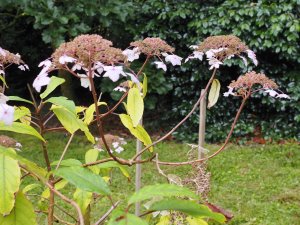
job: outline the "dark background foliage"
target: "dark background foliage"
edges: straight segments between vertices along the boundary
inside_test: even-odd
[[[54,49],[62,42],[83,33],[97,33],[113,41],[116,47],[126,48],[132,40],[147,37],[159,37],[176,47],[176,54],[187,57],[191,52],[188,46],[198,43],[205,38],[212,35],[233,34],[239,37],[253,50],[257,53],[259,65],[255,70],[266,74],[277,82],[283,91],[289,94],[293,98],[287,102],[265,96],[256,96],[249,102],[235,131],[235,137],[246,137],[261,136],[275,140],[282,139],[300,138],[300,17],[300,0],[259,1],[227,0],[204,1],[154,0],[143,1],[139,0],[112,0],[108,1],[62,0],[1,0],[0,5],[0,46],[14,52],[19,52],[27,63],[31,66],[31,70],[25,74],[12,70],[8,79],[10,86],[10,93],[27,96],[26,83],[31,83],[38,72],[37,66],[38,62],[48,57]],[[166,74],[156,70],[151,65],[146,68],[146,73],[149,78],[150,93],[147,98],[148,113],[145,121],[159,121],[156,125],[166,129],[177,122],[189,111],[204,87],[210,75],[206,65],[197,61],[192,61],[179,68],[170,68]],[[231,122],[239,103],[239,99],[227,98],[221,96],[216,106],[208,110],[207,121],[207,140],[216,142],[223,139],[230,127]],[[222,87],[221,92],[225,91],[227,85],[245,71],[253,69],[250,64],[247,69],[240,60],[235,59],[228,63],[232,67],[222,66],[218,74]],[[198,117],[197,112],[176,134],[177,139],[191,141],[197,139]],[[109,94],[113,84],[101,79],[98,84],[100,91],[104,92],[104,97],[109,101],[118,98],[117,94]],[[85,97],[90,93],[80,90],[81,96],[77,95],[75,100],[80,104],[88,104]],[[68,83],[74,91],[80,88],[78,81],[71,79]]]

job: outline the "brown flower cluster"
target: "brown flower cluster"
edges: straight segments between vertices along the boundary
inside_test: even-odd
[[[20,65],[21,63],[25,63],[21,60],[21,58],[19,54],[14,54],[4,49],[0,48],[1,49],[0,60],[0,64],[3,66],[11,64],[15,64]]]
[[[222,51],[215,53],[214,57],[221,61],[233,55],[239,55],[249,49],[247,45],[246,45],[237,37],[233,35],[222,35],[218,36],[213,36],[206,38],[203,42],[198,45],[197,50],[198,51],[202,52],[206,52],[212,49],[223,49]]]
[[[249,72],[244,75],[240,76],[239,77],[236,81],[232,81],[229,87],[236,89],[236,90],[241,89],[248,89],[253,88],[254,85],[260,85],[264,88],[271,89],[277,89],[278,87],[276,83],[272,80],[268,78],[265,74],[259,73],[257,73],[253,71]]]
[[[140,41],[131,42],[129,46],[138,47],[139,51],[149,56],[160,56],[162,52],[167,52],[171,53],[175,51],[175,49],[169,45],[164,41],[159,38],[145,38],[144,40]]]
[[[89,63],[100,62],[104,64],[110,65],[126,61],[125,60],[125,56],[122,53],[121,49],[119,49],[112,47],[112,42],[103,38],[99,35],[80,35],[72,41],[65,43],[61,44],[52,55],[53,65],[57,68],[61,68],[64,66],[59,63],[59,58],[64,55],[71,57],[76,59],[78,63],[82,63],[84,67],[88,67]]]

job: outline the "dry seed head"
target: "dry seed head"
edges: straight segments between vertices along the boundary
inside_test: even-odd
[[[160,56],[162,52],[167,52],[171,53],[175,51],[175,49],[169,45],[164,41],[159,38],[146,38],[145,40],[132,42],[131,41],[130,46],[137,47],[138,47],[139,51],[149,56]]]
[[[4,66],[8,64],[14,64],[21,65],[19,64],[24,63],[21,59],[20,55],[18,54],[14,54],[8,51],[9,50],[2,49],[0,46],[1,51],[0,58],[0,64]]]
[[[236,81],[232,81],[229,87],[236,89],[252,88],[255,85],[260,85],[264,88],[271,89],[277,89],[278,87],[276,83],[272,80],[268,78],[265,74],[261,73],[257,73],[254,71],[250,71],[252,72],[249,72],[244,75],[239,76],[239,77]]]
[[[59,58],[64,55],[77,59],[77,63],[78,62],[82,63],[84,67],[88,67],[89,62],[100,62],[107,65],[111,65],[117,63],[125,61],[125,56],[123,55],[121,50],[116,48],[112,47],[112,42],[103,38],[99,35],[80,35],[72,41],[65,43],[61,44],[52,55],[53,65],[57,68],[61,68],[64,66],[59,63]]]
[[[198,45],[197,50],[197,51],[202,52],[206,52],[212,49],[223,49],[223,50],[217,53],[216,53],[214,57],[221,61],[233,55],[239,55],[249,49],[247,45],[246,45],[237,37],[233,35],[221,35],[219,36],[213,36],[206,38],[203,42]]]

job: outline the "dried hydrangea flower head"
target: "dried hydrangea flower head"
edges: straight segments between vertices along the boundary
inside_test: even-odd
[[[148,37],[143,40],[139,41],[132,42],[131,41],[130,46],[135,47],[137,47],[140,52],[150,56],[160,56],[165,52],[172,53],[176,50],[175,49],[166,43],[166,42],[159,38],[150,38]]]
[[[159,61],[155,61],[154,63],[158,69],[162,69],[165,71],[167,70],[167,66],[166,66],[165,62],[169,62],[170,63],[174,66],[178,65],[182,65],[181,64],[182,57],[180,57],[172,53],[176,50],[175,49],[166,43],[166,42],[159,38],[150,38],[148,37],[143,40],[130,43],[130,47],[135,47],[131,50],[132,49],[127,49],[122,53],[127,56],[128,60],[130,62],[138,58],[140,53],[146,54],[148,58],[150,57],[154,57],[158,58]],[[164,61],[163,62],[162,56],[164,57]]]
[[[126,57],[120,49],[112,47],[112,42],[103,38],[99,35],[81,35],[72,40],[72,41],[61,44],[52,55],[51,58],[44,61],[39,64],[39,67],[43,67],[40,73],[35,80],[33,84],[34,87],[39,93],[42,86],[48,85],[50,81],[48,74],[50,71],[58,69],[63,69],[68,71],[75,76],[79,78],[83,87],[91,89],[91,85],[89,77],[100,77],[104,71],[103,77],[108,77],[115,83],[121,76],[127,76],[123,71],[122,65],[126,61]]]
[[[70,57],[75,59],[77,63],[81,63],[82,67],[88,68],[90,63],[101,63],[105,65],[113,65],[119,63],[123,63],[125,60],[125,56],[123,55],[121,50],[116,48],[112,47],[112,42],[103,38],[99,35],[80,35],[72,41],[65,43],[61,44],[59,48],[52,54],[52,58],[53,64],[56,68],[62,68],[65,66],[60,62],[62,62],[61,57],[66,56]]]
[[[255,53],[249,49],[247,45],[242,42],[239,38],[233,35],[222,35],[218,36],[212,36],[207,38],[201,43],[199,45],[191,46],[195,51],[186,59],[186,63],[190,59],[197,59],[202,60],[205,53],[210,66],[210,69],[217,68],[222,65],[225,60],[237,56],[241,58],[244,62],[247,67],[247,60],[244,55],[247,55],[253,62],[256,66],[258,64]]]
[[[12,64],[20,65],[18,67],[19,69],[24,71],[25,70],[30,68],[21,60],[21,56],[17,53],[18,54],[14,54],[0,47],[0,74],[5,74],[4,69],[8,66]]]
[[[253,71],[252,71],[250,72],[249,72],[244,75],[239,76],[237,80],[236,81],[232,81],[230,85],[227,87],[229,88],[228,92],[224,93],[224,96],[234,95],[235,96],[241,96],[243,97],[249,93],[251,94],[260,90],[262,90],[266,93],[267,93],[272,97],[282,98],[286,98],[291,99],[288,95],[281,93],[276,92],[274,89],[278,89],[278,85],[272,80],[268,78],[265,74],[261,73],[257,73]]]

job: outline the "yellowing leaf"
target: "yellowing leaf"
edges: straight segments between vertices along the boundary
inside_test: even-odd
[[[18,161],[2,154],[0,154],[0,214],[7,215],[8,215],[13,208],[14,207],[15,199],[15,195],[13,194],[19,190],[21,174],[19,164],[18,166]],[[5,150],[9,151],[13,150],[7,149]]]
[[[200,218],[188,217],[186,219],[189,224],[190,225],[208,225],[208,223],[204,220]]]
[[[85,116],[84,123],[89,125],[92,121],[94,118],[95,108],[95,104],[91,104],[86,110],[85,112]],[[103,102],[98,102],[98,106],[103,105],[107,105],[107,103]]]
[[[85,155],[85,162],[88,163],[95,162],[97,160],[99,153],[99,151],[95,149],[91,149],[87,151]],[[100,168],[96,166],[89,166],[91,167],[87,167],[96,174],[99,174],[100,170]]]
[[[143,73],[144,77],[143,82],[143,98],[145,98],[148,90],[148,82],[147,77],[145,73]]]
[[[170,223],[170,216],[168,215],[164,216],[161,216],[159,222],[155,225],[169,225]]]
[[[127,107],[128,113],[130,117],[132,120],[133,127],[136,127],[141,119],[143,115],[144,108],[144,104],[143,99],[141,96],[141,94],[138,88],[134,87],[129,90],[127,101]]]
[[[206,107],[210,108],[215,105],[219,97],[220,89],[221,86],[219,80],[215,79],[214,79],[211,86],[208,98],[208,106]]]
[[[18,107],[15,107],[14,120],[15,121],[19,120],[23,123],[27,125],[30,125],[31,118],[31,114],[30,110],[26,107],[22,106]]]
[[[86,210],[92,199],[92,192],[90,192],[84,191],[78,188],[77,188],[75,192],[74,193],[73,197],[75,201],[76,201],[79,206],[81,210],[82,214],[85,214]]]
[[[50,82],[47,86],[46,90],[39,96],[43,99],[45,98],[51,93],[60,85],[66,81],[62,78],[56,77],[57,76],[52,76],[50,80]]]

